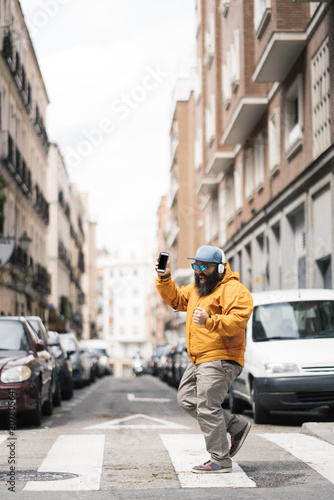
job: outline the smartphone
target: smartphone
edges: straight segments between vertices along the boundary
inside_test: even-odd
[[[159,256],[158,262],[158,266],[157,271],[160,272],[164,272],[166,269],[167,264],[169,257],[170,254],[167,252],[161,252]]]

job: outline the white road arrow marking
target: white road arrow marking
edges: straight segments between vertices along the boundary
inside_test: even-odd
[[[189,427],[164,420],[151,417],[147,415],[141,414],[136,414],[120,419],[115,419],[104,423],[91,426],[84,428],[87,429],[107,429],[111,430],[118,429],[188,429]],[[128,421],[139,420],[140,423],[135,423],[129,424]],[[154,422],[149,424],[141,422],[144,421]]]
[[[334,483],[334,446],[312,436],[296,433],[287,433],[271,434],[260,434],[258,435],[278,445],[300,460],[304,462],[332,483]]]
[[[27,491],[59,491],[98,490],[99,488],[102,471],[103,460],[104,442],[105,436],[100,434],[98,435],[60,435],[51,448],[38,470],[40,472],[58,472],[78,474],[78,478],[50,481],[40,481],[28,482],[24,488]]]
[[[161,434],[160,436],[164,445],[168,451],[174,467],[179,479],[181,487],[186,488],[201,488],[216,487],[243,488],[256,487],[255,482],[248,478],[248,477],[236,462],[233,462],[232,473],[210,474],[195,474],[191,471],[192,467],[203,463],[210,458],[206,450],[205,441],[203,435],[199,434]]]
[[[165,398],[157,398],[141,397],[137,397],[133,394],[132,393],[128,393],[127,396],[128,401],[143,402],[149,402],[166,403],[172,401],[171,399]]]

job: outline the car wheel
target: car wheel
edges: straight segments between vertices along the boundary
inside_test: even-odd
[[[53,397],[53,406],[60,406],[61,404],[62,399],[61,394],[61,387],[59,377],[56,384],[55,394],[54,392]]]
[[[48,399],[45,401],[42,407],[42,409],[43,415],[48,416],[52,415],[53,411],[53,402],[52,387],[50,383],[50,385]]]
[[[73,394],[73,383],[72,379],[70,379],[67,384],[65,389],[63,390],[62,395],[62,399],[66,400],[70,400],[72,398]]]
[[[27,412],[26,417],[25,419],[28,425],[36,426],[37,427],[41,426],[42,422],[42,411],[41,398],[40,389],[40,385],[39,383],[36,389],[36,407],[34,410]]]
[[[235,397],[235,396],[234,392],[232,388],[230,388],[229,395],[229,408],[231,412],[235,414],[240,414],[244,412],[245,406],[243,401]]]
[[[261,404],[260,400],[256,386],[256,384],[254,381],[251,394],[252,400],[252,406],[254,421],[257,424],[267,424],[269,420],[270,414],[269,410],[265,409]]]

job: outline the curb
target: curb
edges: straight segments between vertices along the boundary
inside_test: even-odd
[[[301,433],[311,435],[319,438],[329,443],[330,444],[334,445],[334,431],[329,428],[327,428],[315,422],[311,422],[307,423],[304,423],[302,426],[300,431]]]

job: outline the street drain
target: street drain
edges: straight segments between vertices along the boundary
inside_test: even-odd
[[[16,481],[53,481],[71,479],[77,478],[79,475],[71,473],[53,472],[48,472],[26,471],[17,471],[13,476],[10,472],[6,472],[0,471],[0,481],[5,481],[12,480],[14,475]]]

